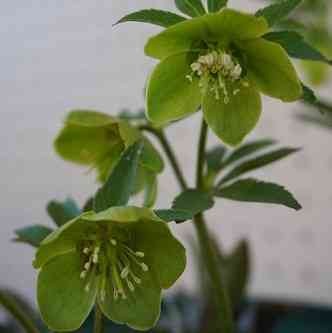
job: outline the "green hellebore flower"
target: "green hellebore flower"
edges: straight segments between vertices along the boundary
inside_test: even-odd
[[[104,113],[93,111],[77,110],[69,113],[65,121],[65,125],[57,137],[54,144],[56,152],[64,159],[78,164],[90,166],[98,171],[98,181],[105,182],[112,170],[119,160],[123,151],[138,140],[143,137],[139,130],[129,124],[127,121],[113,117]],[[162,172],[164,165],[162,159],[157,151],[148,139],[144,137],[144,146],[138,172],[137,183],[135,193],[143,189],[143,187],[150,185],[156,181],[156,174]]]
[[[224,9],[218,13],[208,14],[173,25],[149,40],[146,45],[145,52],[148,56],[161,60],[152,73],[149,80],[147,91],[147,116],[154,123],[162,125],[195,112],[202,106],[205,120],[219,138],[230,145],[237,145],[254,128],[260,116],[261,110],[261,101],[260,92],[269,96],[288,102],[294,101],[302,97],[302,87],[295,70],[283,48],[277,44],[263,39],[263,35],[268,32],[268,25],[264,18],[242,13],[231,9]]]
[[[71,331],[79,328],[85,320],[97,301],[104,315],[115,322],[126,324],[134,329],[145,330],[153,327],[159,317],[162,289],[167,289],[177,280],[184,270],[186,263],[185,250],[179,241],[173,237],[167,225],[148,208],[128,207],[113,207],[99,213],[89,212],[83,214],[52,233],[43,241],[36,254],[34,268],[40,268],[37,285],[37,298],[42,317],[51,330],[58,331]]]

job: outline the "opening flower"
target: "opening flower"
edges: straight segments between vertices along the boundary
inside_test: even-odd
[[[173,237],[167,225],[148,208],[129,207],[113,207],[99,213],[90,212],[86,213],[66,224],[48,236],[42,243],[36,254],[34,267],[41,269],[38,276],[37,295],[38,303],[43,319],[52,330],[59,331],[69,331],[79,328],[86,318],[94,305],[97,301],[105,316],[117,323],[122,323],[139,330],[146,330],[153,327],[159,317],[161,298],[161,291],[170,287],[182,273],[185,267],[186,260],[184,248],[177,239]]]
[[[278,44],[265,40],[262,36],[268,32],[268,25],[264,18],[251,15],[229,9],[224,9],[218,13],[209,14],[181,22],[172,26],[150,39],[146,45],[145,51],[148,56],[161,60],[152,73],[148,83],[147,96],[147,115],[150,120],[160,125],[179,119],[197,111],[201,105],[205,120],[219,138],[230,145],[237,145],[254,128],[260,116],[261,110],[261,98],[260,93],[288,102],[294,101],[302,97],[302,87],[295,70],[284,49]]]
[[[97,170],[98,178],[99,182],[105,182],[112,170],[119,160],[122,153],[130,146],[138,140],[143,138],[144,145],[137,177],[137,183],[135,193],[141,191],[144,187],[149,189],[156,186],[156,175],[163,171],[164,165],[161,156],[148,139],[142,136],[141,132],[126,121],[101,112],[81,110],[77,110],[69,113],[65,121],[65,126],[60,132],[55,141],[55,149],[60,156],[64,159],[79,164],[89,166]]]

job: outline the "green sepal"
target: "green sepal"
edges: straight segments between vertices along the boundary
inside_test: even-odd
[[[158,125],[163,125],[191,114],[197,111],[201,102],[201,95],[197,77],[191,82],[185,77],[190,74],[190,67],[191,59],[190,54],[184,53],[180,53],[169,57],[160,62],[155,68],[149,79],[146,96],[147,106],[146,111],[148,120]]]
[[[256,38],[261,36],[268,32],[268,25],[264,18],[258,18],[252,15],[243,13],[238,11],[225,8],[218,13],[208,14],[182,22],[172,26],[153,37],[149,39],[145,47],[145,52],[148,56],[159,59],[163,59],[173,54],[184,52],[188,52],[196,48],[199,43],[203,41],[212,42],[222,42],[226,45],[231,42]]]
[[[253,86],[245,87],[239,84],[239,91],[235,96],[230,94],[228,104],[225,103],[223,97],[216,99],[215,95],[212,91],[208,91],[204,97],[203,102],[203,109],[205,121],[217,136],[225,143],[234,146],[242,142],[245,136],[249,134],[256,125],[260,117],[262,107],[260,95],[256,89]]]
[[[80,256],[77,252],[71,252],[57,257],[43,266],[38,275],[37,288],[37,299],[42,319],[51,330],[59,332],[66,331],[72,331],[78,329],[83,323],[91,311],[95,301],[97,290],[97,279],[92,283],[88,292],[84,291],[86,282],[79,277],[82,269],[82,264]]]
[[[272,97],[277,98],[285,102],[292,102],[300,99],[303,93],[302,86],[295,69],[288,57],[286,51],[278,44],[260,38],[242,42],[237,44],[245,55],[247,66],[249,80],[256,85],[259,90],[265,94]]]

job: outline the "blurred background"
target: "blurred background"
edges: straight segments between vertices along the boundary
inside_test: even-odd
[[[143,47],[146,38],[160,29],[149,25],[131,23],[111,27],[119,18],[132,11],[150,7],[174,10],[173,2],[165,0],[116,1],[106,0],[80,0],[68,1],[32,0],[28,1],[13,0],[0,2],[0,38],[2,42],[0,57],[0,98],[1,102],[0,147],[1,220],[0,225],[0,286],[16,289],[34,303],[36,274],[31,265],[34,249],[11,242],[14,229],[30,224],[50,224],[45,208],[48,200],[72,197],[82,204],[97,187],[94,174],[88,173],[86,169],[64,162],[57,157],[52,148],[52,142],[61,125],[67,111],[74,108],[93,109],[115,114],[125,108],[135,111],[144,106],[143,91],[146,78],[155,62],[144,56]],[[232,247],[239,238],[246,238],[250,241],[253,265],[249,291],[254,297],[301,301],[332,306],[332,266],[330,254],[332,241],[331,215],[332,205],[331,171],[332,167],[331,130],[300,119],[308,107],[301,103],[288,105],[265,98],[262,119],[250,138],[274,138],[283,145],[303,148],[301,152],[257,173],[260,178],[285,185],[297,198],[304,208],[298,213],[281,207],[218,201],[214,209],[208,213],[209,226],[226,250]],[[200,114],[172,126],[168,131],[188,177],[193,180],[196,145]],[[160,179],[158,207],[168,207],[179,189],[168,167]],[[197,287],[194,263],[190,255],[188,269],[176,287],[191,291]],[[262,0],[230,0],[230,6],[253,11],[267,3]],[[195,234],[190,223],[176,227],[176,234],[188,245]],[[317,90],[322,98],[331,99],[332,84],[327,81]],[[210,145],[218,140],[210,133]],[[309,110],[312,114],[320,116],[316,110]]]

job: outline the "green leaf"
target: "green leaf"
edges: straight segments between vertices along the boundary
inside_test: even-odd
[[[15,230],[15,233],[17,237],[14,241],[20,242],[27,243],[35,247],[38,247],[43,240],[53,231],[51,228],[41,225],[34,225],[30,226]]]
[[[222,168],[223,167],[229,166],[228,165],[246,157],[251,154],[255,153],[260,150],[275,144],[275,141],[271,139],[261,139],[263,140],[258,140],[250,142],[247,143],[242,145],[238,148],[233,151],[224,161],[222,164]]]
[[[315,93],[312,89],[307,86],[303,84],[302,83],[303,90],[303,94],[302,98],[304,102],[314,105],[318,102],[318,98],[316,97]]]
[[[178,196],[177,196],[173,202],[172,208],[176,210],[185,211],[193,215],[193,216],[203,212],[211,208],[215,204],[209,193],[193,189],[188,189],[183,192]]]
[[[281,100],[287,102],[291,102],[299,99],[302,95],[302,87],[296,71],[289,58],[286,52],[279,44],[268,41],[262,38],[244,41],[236,44],[242,51],[246,58],[249,81],[255,84],[258,90],[267,95]]]
[[[305,41],[304,37],[297,32],[293,31],[278,31],[276,32],[271,32],[265,35],[264,34],[264,38],[270,41],[280,44],[287,52],[291,57],[299,59],[307,60],[324,62],[328,64],[332,65],[332,61],[326,58],[322,53]]]
[[[145,207],[152,207],[155,203],[157,196],[158,188],[158,184],[156,175],[150,172],[148,173],[146,173],[145,178],[146,183],[145,187],[144,204]]]
[[[227,151],[226,147],[219,145],[207,151],[206,156],[206,160],[208,171],[218,172],[221,168],[223,164],[223,159]]]
[[[67,222],[80,215],[81,211],[74,200],[70,198],[68,198],[63,202],[54,200],[49,202],[47,205],[47,211],[49,215],[57,226],[61,226]]]
[[[274,25],[288,16],[302,1],[303,0],[282,0],[275,3],[257,11],[255,15],[259,17],[262,16],[266,19],[270,26]]]
[[[120,23],[128,22],[132,21],[133,22],[139,22],[148,23],[164,27],[168,27],[183,21],[187,19],[186,18],[171,12],[162,10],[150,9],[142,10],[126,15],[114,24],[116,25]]]
[[[191,83],[186,77],[190,72],[190,60],[187,53],[181,53],[169,57],[161,61],[155,68],[148,82],[147,95],[147,116],[150,121],[159,125],[167,124],[167,123],[184,117],[197,111],[201,101],[201,94],[197,77]]]
[[[161,219],[166,222],[172,222],[174,221],[178,223],[184,222],[184,221],[192,219],[194,215],[190,212],[186,210],[166,209],[159,209],[154,211],[157,216]]]
[[[254,179],[246,179],[240,180],[228,186],[222,188],[218,191],[216,195],[220,197],[232,200],[245,202],[266,203],[282,205],[293,209],[298,210],[302,208],[300,204],[296,200],[291,193],[287,191],[284,187],[273,183],[264,182]]]
[[[138,166],[139,159],[142,152],[143,145],[141,141],[138,141],[127,149],[122,155],[120,160],[113,170],[105,184],[97,191],[94,200],[94,210],[97,212],[103,211],[112,206],[121,206],[127,204],[134,187]]]
[[[222,259],[221,266],[225,273],[225,279],[228,290],[229,295],[233,308],[235,308],[240,305],[243,300],[245,296],[245,291],[247,286],[249,282],[250,272],[250,263],[249,246],[247,240],[241,240],[231,252]]]
[[[219,11],[219,10],[227,5],[228,1],[229,0],[207,0],[208,11],[211,12],[215,12]]]
[[[247,160],[231,169],[221,180],[218,184],[223,184],[243,174],[257,169],[265,166],[282,159],[300,150],[296,148],[290,148],[286,147],[286,148],[277,149],[277,150],[261,155],[249,160]]]
[[[71,253],[59,256],[52,260],[42,267],[38,275],[37,290],[37,299],[42,318],[49,328],[53,331],[73,331],[79,328],[83,323],[92,309],[94,304],[97,290],[96,285],[97,279],[94,279],[89,292],[85,291],[86,282],[80,278],[80,273],[82,269],[82,264],[80,256],[76,251]]]
[[[226,104],[223,97],[218,99],[215,96],[214,92],[209,89],[203,99],[203,107],[204,117],[208,125],[219,138],[225,143],[233,146],[239,144],[250,131],[255,127],[259,119],[261,112],[261,100],[260,95],[256,89],[252,86],[244,87],[241,84],[239,92],[234,96],[233,94],[229,96],[229,102]]]
[[[183,13],[191,17],[195,17],[204,15],[206,12],[201,0],[175,0],[176,7]]]

